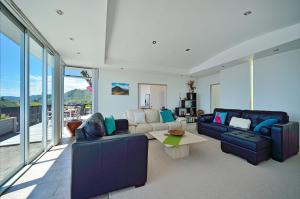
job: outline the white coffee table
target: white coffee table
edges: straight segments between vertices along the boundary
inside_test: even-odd
[[[198,135],[196,135],[187,131],[186,130],[184,136],[182,136],[181,140],[178,146],[175,147],[171,145],[163,144],[164,141],[167,137],[168,131],[166,130],[162,130],[164,131],[153,131],[148,133],[152,135],[152,136],[164,145],[164,150],[171,158],[176,159],[185,157],[189,156],[189,145],[197,143],[199,143],[207,141],[208,140]]]

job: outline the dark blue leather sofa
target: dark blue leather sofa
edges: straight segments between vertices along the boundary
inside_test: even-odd
[[[104,126],[102,114],[96,113],[77,129],[76,130],[76,141],[72,145],[71,197],[73,199],[82,199],[104,194],[113,191],[127,187],[135,186],[136,187],[142,186],[146,183],[147,179],[148,149],[148,138],[143,134],[128,134],[128,120],[116,120],[116,126],[117,130],[110,136],[97,137],[87,136],[85,130],[88,125],[92,125],[95,121],[100,124],[101,129],[98,131],[102,131]]]
[[[214,110],[213,114],[202,115],[198,117],[198,132],[220,140],[221,140],[221,149],[225,152],[234,154],[245,159],[252,164],[257,165],[258,163],[271,157],[278,161],[283,161],[299,152],[299,122],[290,122],[287,113],[278,111],[241,110],[235,109],[221,109],[219,108]],[[233,116],[252,120],[251,121],[251,125],[248,131],[232,127],[229,126],[230,121]],[[269,127],[262,127],[259,133],[253,131],[254,127],[261,122],[270,118],[275,118],[279,120],[279,123]],[[227,116],[224,125],[212,123],[216,112],[227,112]]]

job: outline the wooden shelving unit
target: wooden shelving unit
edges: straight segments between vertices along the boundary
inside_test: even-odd
[[[180,101],[180,107],[176,107],[175,110],[175,115],[180,117],[184,117],[187,119],[187,123],[191,123],[196,122],[197,116],[197,93],[193,93],[190,92],[186,93],[186,98],[181,100]]]

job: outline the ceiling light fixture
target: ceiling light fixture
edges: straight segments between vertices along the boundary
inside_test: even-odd
[[[247,16],[253,13],[249,10],[245,12],[244,11],[243,15]]]
[[[73,37],[69,37],[69,40],[74,41],[75,39]]]
[[[59,15],[63,15],[65,13],[63,11],[58,9],[57,11],[56,9],[56,13]]]
[[[188,48],[184,50],[187,52],[191,50],[191,49]]]
[[[277,49],[274,49],[273,52],[278,52],[279,51],[278,47]]]
[[[155,41],[152,41],[152,44],[157,44],[157,41],[153,40]]]

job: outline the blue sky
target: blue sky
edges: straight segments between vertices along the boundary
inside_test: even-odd
[[[1,66],[0,71],[0,96],[20,96],[20,79],[21,61],[20,57],[21,49],[19,45],[12,40],[1,33],[0,36],[0,48],[1,58],[0,62]],[[42,85],[41,86],[42,78],[41,80],[42,74],[42,60],[38,59],[31,54],[30,57],[30,74],[31,84],[30,86],[31,90],[31,94],[35,95],[41,93]]]
[[[21,83],[20,75],[21,63],[20,56],[21,50],[19,45],[9,38],[4,35],[5,34],[0,33],[0,96],[13,96],[20,97],[20,81]],[[42,59],[30,54],[30,95],[42,95]],[[73,78],[65,77],[65,92],[75,89],[85,89],[89,86],[85,79]],[[81,76],[80,71],[82,70],[67,70],[69,75]],[[51,78],[48,73],[48,86],[51,85]],[[50,93],[51,87],[49,86],[48,93]]]

